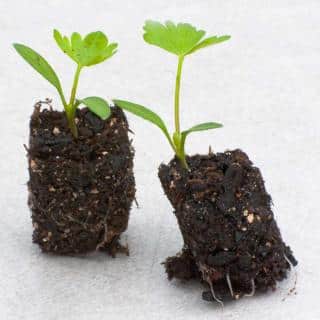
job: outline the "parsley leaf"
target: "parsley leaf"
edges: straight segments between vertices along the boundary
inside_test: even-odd
[[[54,38],[61,50],[65,53],[79,65],[83,67],[84,66],[91,66],[100,63],[109,58],[116,53],[116,49],[118,45],[114,43],[109,44],[107,36],[103,32],[99,31],[90,33],[82,39],[81,35],[75,32],[72,34],[70,39],[66,36],[62,36],[58,30],[54,30]]]
[[[159,22],[151,20],[147,20],[144,26],[144,30],[145,32],[143,36],[145,41],[150,44],[157,46],[169,52],[180,56],[184,56],[192,53],[202,48],[228,40],[231,36],[213,36],[203,39],[206,33],[204,30],[198,30],[190,24],[186,23],[181,23],[175,24],[169,20],[163,24]]]

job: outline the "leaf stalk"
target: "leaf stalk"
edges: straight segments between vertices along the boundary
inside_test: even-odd
[[[75,74],[72,88],[69,103],[65,108],[66,113],[69,126],[72,133],[75,138],[79,137],[78,136],[78,130],[75,121],[75,116],[76,110],[79,104],[79,102],[75,99],[79,80],[80,73],[82,69],[82,66],[78,63],[77,68]]]
[[[179,56],[178,60],[178,64],[176,76],[175,91],[174,107],[175,127],[175,131],[178,133],[180,133],[180,93],[181,79],[182,67],[184,59],[184,56]]]
[[[78,63],[74,78],[71,94],[70,99],[69,106],[72,107],[74,106],[75,98],[78,85],[80,73],[82,68],[83,67],[79,64]]]
[[[178,58],[178,63],[176,77],[175,88],[174,109],[175,131],[174,136],[173,134],[173,139],[175,147],[175,152],[180,161],[182,166],[186,169],[188,169],[188,167],[185,156],[184,143],[182,143],[182,139],[180,127],[180,94],[181,82],[182,68],[184,60],[184,55],[180,55]]]

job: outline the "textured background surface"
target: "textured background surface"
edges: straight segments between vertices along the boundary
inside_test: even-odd
[[[64,1],[46,1],[0,0],[0,213],[0,313],[2,319],[191,319],[302,319],[315,320],[320,318],[318,297],[319,289],[320,223],[318,205],[320,172],[319,167],[320,156],[319,95],[320,4],[318,0],[230,1],[207,0],[189,1]],[[169,204],[162,191],[157,176],[157,168],[161,161],[168,161],[171,156],[170,150],[159,130],[133,117],[129,117],[131,128],[135,131],[134,142],[136,149],[135,169],[138,189],[137,197],[141,207],[133,209],[127,236],[132,256],[113,259],[100,254],[87,257],[54,257],[41,254],[37,246],[31,243],[31,224],[27,204],[27,176],[25,152],[22,145],[27,142],[29,117],[35,100],[52,97],[56,107],[61,109],[55,90],[27,66],[11,48],[12,41],[26,43],[42,53],[55,67],[63,83],[69,86],[74,72],[74,64],[58,50],[51,38],[51,30],[55,27],[67,34],[75,30],[84,33],[100,28],[120,44],[118,54],[108,62],[95,68],[84,70],[80,84],[79,96],[98,95],[131,99],[153,107],[172,125],[173,84],[176,62],[174,57],[144,43],[141,36],[141,28],[145,18],[182,20],[191,22],[213,33],[233,35],[232,41],[203,51],[187,59],[184,68],[182,91],[182,119],[184,128],[208,119],[223,122],[226,128],[191,136],[186,147],[190,153],[206,153],[210,143],[215,151],[239,147],[246,151],[255,164],[260,167],[274,201],[274,210],[285,241],[291,245],[300,263],[298,270],[297,294],[285,298],[294,281],[294,274],[273,294],[246,299],[228,305],[224,310],[201,300],[201,286],[193,283],[168,282],[160,262],[180,249],[182,240]]]

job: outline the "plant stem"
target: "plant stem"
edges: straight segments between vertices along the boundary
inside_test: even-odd
[[[73,108],[74,106],[75,99],[76,93],[77,88],[80,74],[82,68],[81,65],[78,65],[76,71],[74,78],[74,80],[72,89],[69,103],[69,107]]]
[[[185,134],[183,135],[182,133],[180,141],[180,157],[182,164],[184,168],[189,169],[186,159],[185,150],[185,144],[186,136]]]
[[[74,138],[78,138],[78,132],[77,127],[75,121],[75,109],[68,108],[67,110],[66,108],[66,114],[68,122],[69,127]]]
[[[176,77],[175,94],[174,106],[175,124],[175,131],[176,133],[180,133],[180,109],[179,111],[180,105],[180,89],[181,77],[182,67],[184,59],[184,56],[179,56],[177,71]]]
[[[175,138],[174,140],[175,144],[176,154],[180,161],[182,166],[186,169],[188,169],[188,164],[187,164],[185,156],[184,143],[182,140],[180,128],[180,93],[181,79],[182,67],[184,59],[184,56],[179,56],[177,71],[176,77],[175,94],[174,106],[175,128],[175,132],[174,134]]]
[[[76,102],[75,98],[78,85],[79,78],[82,67],[81,65],[78,65],[75,74],[69,103],[66,108],[65,108],[69,126],[72,133],[75,138],[79,137],[78,136],[78,132],[75,121],[75,115],[76,109],[79,104]]]
[[[189,169],[189,167],[186,160],[184,152],[182,153],[184,154],[180,155],[180,158],[179,158],[183,168],[188,169]]]

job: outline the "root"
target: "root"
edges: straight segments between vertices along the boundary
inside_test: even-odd
[[[102,240],[98,243],[96,247],[96,251],[97,251],[102,248],[107,244],[109,243],[108,230],[107,219],[107,215],[104,220],[104,235]]]
[[[230,277],[229,273],[226,274],[226,279],[230,292],[231,296],[234,297],[234,293]]]
[[[136,205],[136,206],[139,210],[140,207],[136,197],[134,197],[134,201]]]
[[[254,279],[251,279],[251,283],[252,289],[250,293],[249,294],[245,294],[246,297],[250,297],[254,296],[255,292],[255,286]]]
[[[296,270],[295,271],[294,276],[295,278],[293,286],[290,288],[287,294],[282,300],[283,301],[285,301],[287,297],[293,294],[296,294],[296,289],[298,277],[298,274]],[[294,266],[286,255],[284,253],[284,257],[285,259],[288,263],[290,267],[290,270],[293,270],[294,268]]]
[[[294,266],[293,265],[287,256],[284,254],[284,257],[286,261],[287,261],[289,265],[291,270],[293,270]]]
[[[202,265],[200,263],[199,268],[199,269],[201,273],[203,278],[209,285],[212,296],[215,301],[219,303],[222,307],[223,309],[224,305],[224,304],[222,300],[221,300],[216,296],[214,291],[212,282],[210,278],[208,270]]]
[[[223,307],[224,307],[224,305],[223,301],[216,297],[213,287],[212,283],[210,279],[211,278],[207,278],[206,280],[208,283],[210,287],[210,289],[213,299],[217,302]]]

